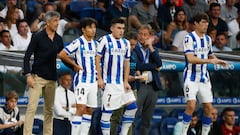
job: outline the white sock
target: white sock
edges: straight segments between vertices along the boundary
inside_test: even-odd
[[[183,122],[181,135],[187,135],[188,127],[189,129],[190,122],[186,123],[188,122]]]
[[[202,131],[201,135],[208,135],[208,134],[210,130],[210,125],[202,125]],[[220,128],[219,130],[221,130]]]
[[[120,135],[127,135],[128,133],[128,131],[130,127],[131,126],[133,121],[134,121],[136,110],[137,112],[137,109],[135,103],[133,107],[133,104],[129,104],[131,105],[127,106],[122,118],[122,126],[121,130]]]
[[[89,129],[91,125],[91,118],[92,116],[87,114],[83,114],[82,119],[82,121],[80,131],[80,135],[88,135]]]
[[[110,135],[110,120],[112,113],[112,111],[103,111],[102,114],[100,123],[102,132],[103,135]]]
[[[79,135],[80,134],[80,130],[81,126],[82,118],[81,116],[73,116],[71,124],[72,124],[72,128],[71,135]]]

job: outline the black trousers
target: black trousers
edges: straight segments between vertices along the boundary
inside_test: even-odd
[[[11,129],[13,128],[8,128],[1,130],[0,131],[0,135],[23,135],[23,124],[20,128],[19,126],[16,130]]]
[[[69,120],[67,119],[62,120],[54,118],[53,121],[53,135],[71,135],[71,124]]]

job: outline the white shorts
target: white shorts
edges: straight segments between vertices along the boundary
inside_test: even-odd
[[[121,106],[130,102],[136,101],[136,99],[133,93],[133,91],[126,92],[124,91],[124,87],[123,85],[113,84],[106,84],[103,94],[102,99],[103,105],[106,111],[107,110],[115,110],[121,107]]]
[[[97,90],[98,92],[97,82],[93,83],[79,83],[76,87],[74,91],[74,92],[76,96],[76,100],[77,104],[83,104],[89,107],[96,108],[97,106]]]
[[[196,96],[197,97],[200,103],[208,103],[213,102],[213,97],[211,89],[211,85],[210,81],[203,83],[199,82],[195,82],[188,80],[187,79],[184,83],[184,95],[186,100],[196,100]]]

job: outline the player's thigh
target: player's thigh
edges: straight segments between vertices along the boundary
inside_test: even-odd
[[[87,86],[89,87],[87,88],[88,92],[87,99],[87,106],[89,107],[96,108],[98,104],[98,100],[97,93],[98,95],[97,91],[98,93],[98,88],[97,83],[93,83]]]
[[[122,95],[122,101],[123,103],[121,104],[126,104],[136,101],[136,99],[133,91],[131,90],[132,91],[124,92]]]
[[[83,83],[79,83],[75,88],[74,93],[76,97],[76,100],[77,104],[81,104],[86,105],[87,103],[87,99],[89,91],[88,88],[87,84]]]
[[[122,102],[122,94],[124,93],[124,89],[123,85],[111,84],[106,84],[103,94],[102,99],[103,104],[106,110],[115,110],[119,108],[123,105]]]
[[[209,80],[208,82],[204,83],[199,83],[199,90],[198,95],[197,95],[200,102],[201,103],[211,103],[213,101],[213,97],[211,88],[211,84]]]
[[[184,83],[184,89],[183,87],[184,95],[186,100],[196,100],[196,98],[198,91],[198,83],[190,81],[191,80],[186,80]]]

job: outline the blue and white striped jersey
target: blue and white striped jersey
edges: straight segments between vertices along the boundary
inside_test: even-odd
[[[211,38],[207,35],[202,36],[204,37],[199,37],[194,30],[193,32],[192,32],[185,36],[184,45],[184,49],[185,59],[186,63],[184,71],[184,81],[187,79],[196,82],[205,82],[209,81],[209,74],[207,70],[207,64],[195,64],[189,63],[186,57],[186,54],[191,53],[193,53],[195,57],[202,59],[208,59],[209,55],[211,55],[213,54],[212,47],[212,43]]]
[[[63,49],[70,55],[74,55],[75,61],[79,66],[83,68],[83,71],[79,71],[79,72],[75,74],[74,81],[75,86],[77,85],[79,81],[83,83],[92,83],[96,82],[96,77],[97,79],[96,72],[95,64],[96,48],[98,43],[94,40],[93,40],[90,42],[86,40],[84,36],[82,36],[75,40]]]
[[[103,36],[97,48],[97,55],[98,55],[102,56],[103,60],[102,70],[103,74],[103,79],[105,83],[118,84],[123,84],[124,62],[124,60],[129,60],[130,58],[130,44],[128,40],[123,38],[119,39],[115,39],[112,35],[113,34],[111,34]]]

